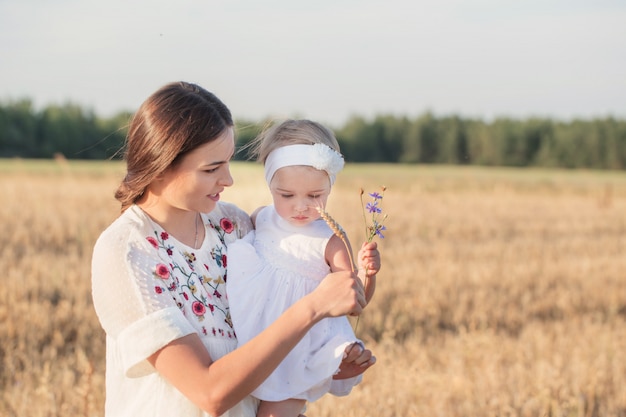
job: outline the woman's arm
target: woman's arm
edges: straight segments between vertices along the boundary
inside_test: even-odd
[[[317,289],[294,304],[271,325],[252,340],[216,361],[212,360],[198,336],[194,334],[180,338],[161,349],[149,358],[150,363],[171,383],[193,402],[204,410],[215,416],[221,415],[251,393],[261,382],[265,380],[311,327],[325,317],[334,317],[348,314],[359,315],[366,302],[363,288],[359,279],[351,272],[344,271],[330,274],[323,280]],[[361,373],[370,366],[366,365],[357,370]]]

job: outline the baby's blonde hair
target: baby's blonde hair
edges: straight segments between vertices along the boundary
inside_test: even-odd
[[[279,123],[276,123],[263,130],[251,143],[251,154],[258,162],[265,163],[267,156],[274,150],[284,146],[298,144],[313,144],[318,143],[325,144],[340,153],[340,148],[334,133],[328,128],[317,122],[305,119],[296,120],[290,119]]]

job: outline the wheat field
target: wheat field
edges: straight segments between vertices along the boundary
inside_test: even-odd
[[[364,238],[359,188],[376,192],[381,184],[387,187],[382,207],[388,215],[386,237],[379,241],[383,259],[376,295],[359,321],[357,332],[379,359],[348,397],[326,397],[308,406],[307,417],[528,416],[626,416],[626,174],[622,172],[505,169],[465,167],[378,165],[349,165],[339,176],[327,209],[346,230],[354,246]],[[0,263],[3,273],[0,307],[0,417],[102,416],[104,399],[104,338],[90,301],[90,252],[97,236],[118,215],[118,205],[112,196],[124,168],[119,163],[53,162],[0,160],[0,193],[5,197],[0,207]],[[249,211],[270,201],[258,165],[234,163],[232,169],[236,184],[222,196]]]

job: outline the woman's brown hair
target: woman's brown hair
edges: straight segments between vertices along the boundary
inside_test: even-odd
[[[183,156],[204,144],[213,141],[223,133],[226,128],[233,126],[232,116],[228,108],[216,96],[197,85],[185,82],[175,82],[163,86],[144,101],[131,120],[125,146],[124,157],[127,169],[126,175],[115,193],[115,198],[121,202],[121,211],[124,211],[142,196],[147,186],[158,176],[170,167],[178,163]]]

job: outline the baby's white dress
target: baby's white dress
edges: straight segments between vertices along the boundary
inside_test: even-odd
[[[274,321],[292,304],[315,289],[330,270],[325,258],[325,248],[333,232],[321,218],[305,226],[295,226],[280,217],[273,206],[267,206],[258,213],[256,220],[256,232],[251,232],[241,240],[231,243],[228,247],[229,268],[226,287],[229,300],[231,314],[239,345],[246,343]],[[295,398],[315,401],[328,392],[337,396],[347,395],[355,385],[361,381],[362,376],[341,380],[333,380],[332,376],[338,371],[346,346],[358,341],[346,316],[323,319],[312,328],[265,381],[251,394],[261,400],[274,401]]]

